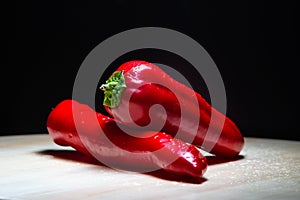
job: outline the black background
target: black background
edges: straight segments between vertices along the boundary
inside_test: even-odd
[[[296,5],[285,1],[280,3],[261,1],[182,1],[148,1],[112,0],[110,1],[21,1],[15,3],[8,15],[3,17],[8,23],[7,49],[8,55],[6,60],[3,64],[2,71],[1,87],[2,115],[0,131],[0,135],[8,135],[30,133],[46,133],[46,119],[52,107],[62,100],[71,97],[73,84],[77,71],[84,59],[92,49],[104,40],[120,32],[133,28],[148,26],[164,27],[179,31],[194,39],[205,48],[217,65],[224,80],[227,96],[227,115],[233,119],[240,128],[244,136],[300,140],[298,121],[298,77],[296,70],[299,65],[296,59]],[[122,60],[140,58],[168,61],[168,56],[154,52],[146,52],[131,54]],[[176,65],[176,58],[172,58],[170,62]],[[202,88],[194,86],[197,91]]]

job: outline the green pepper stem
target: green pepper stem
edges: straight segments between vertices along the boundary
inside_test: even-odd
[[[123,71],[118,71],[113,73],[113,74],[106,82],[106,83],[101,85],[100,88],[103,92],[104,90],[104,98],[103,105],[107,106],[111,108],[114,108],[118,106],[120,102],[122,93],[126,87],[124,75],[124,71],[122,70]]]

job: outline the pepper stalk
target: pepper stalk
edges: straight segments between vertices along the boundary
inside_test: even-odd
[[[103,92],[104,90],[104,98],[103,105],[107,106],[111,108],[116,108],[119,104],[121,99],[121,95],[123,91],[126,87],[124,75],[124,70],[120,71],[118,71],[114,72],[112,76],[106,81],[106,83],[101,85],[100,88]]]

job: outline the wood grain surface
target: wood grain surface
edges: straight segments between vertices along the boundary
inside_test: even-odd
[[[28,200],[41,199],[136,199],[206,199],[210,200],[219,199],[300,199],[300,142],[294,141],[251,138],[246,138],[246,143],[240,157],[234,160],[218,159],[206,153],[209,165],[203,179],[195,179],[173,176],[161,171],[144,174],[117,170],[113,169],[92,161],[70,148],[57,146],[46,133],[30,135],[10,136],[0,137],[0,199],[24,199]]]

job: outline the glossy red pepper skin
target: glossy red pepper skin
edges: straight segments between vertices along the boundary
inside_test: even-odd
[[[122,92],[120,99],[117,106],[113,107],[104,104],[106,109],[109,114],[126,125],[135,126],[134,122],[140,126],[146,126],[151,122],[154,126],[162,121],[166,121],[162,130],[175,137],[176,133],[180,129],[182,134],[180,134],[179,138],[202,148],[202,149],[218,156],[230,157],[237,156],[243,148],[244,143],[244,139],[235,123],[230,119],[215,109],[198,93],[173,79],[156,65],[144,61],[134,60],[122,64],[115,72],[123,72],[124,76],[124,80],[126,87]],[[153,111],[151,120],[149,114],[149,110],[154,104],[158,104],[164,107],[165,111],[158,109]],[[196,114],[200,114],[200,120],[195,120]],[[211,120],[212,112],[217,117]],[[216,142],[216,134],[221,134]],[[210,122],[211,124],[210,131],[207,132]],[[179,102],[184,102],[181,108]],[[184,113],[183,117],[181,120],[181,113]],[[100,88],[105,90],[104,85]],[[177,91],[175,95],[172,91]],[[167,118],[163,113],[166,112]],[[164,83],[162,85],[155,83]],[[222,119],[225,119],[222,125]],[[130,117],[125,113],[129,113]],[[184,124],[183,127],[180,123]]]
[[[64,100],[57,105],[50,113],[47,120],[47,128],[50,135],[56,144],[64,146],[70,146],[77,150],[89,156],[93,156],[116,168],[136,171],[148,169],[162,169],[168,172],[175,174],[190,176],[198,178],[202,177],[207,167],[206,159],[195,146],[187,144],[177,139],[172,138],[170,135],[160,132],[139,132],[135,135],[142,135],[143,138],[134,137],[124,132],[119,126],[115,120],[96,112],[88,106],[73,100]],[[129,131],[133,132],[137,131],[124,126]],[[152,153],[160,149],[164,149],[157,154]],[[136,156],[132,153],[141,153],[143,156]],[[171,157],[177,158],[171,163],[169,163]],[[111,143],[106,142],[108,138]]]

